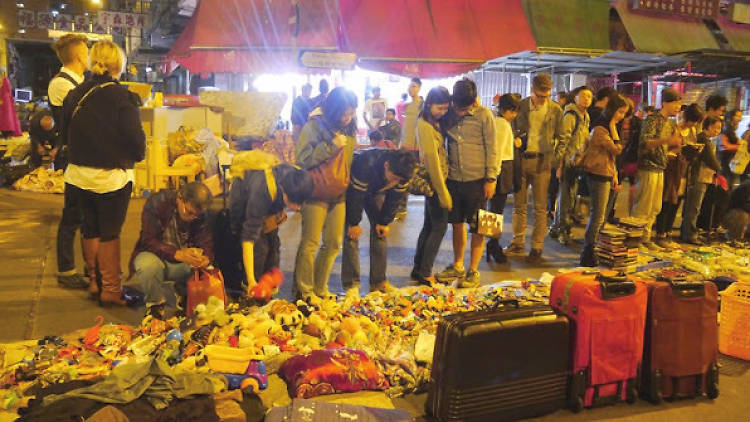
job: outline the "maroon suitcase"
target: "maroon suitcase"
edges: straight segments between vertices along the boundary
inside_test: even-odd
[[[683,276],[670,276],[643,280],[648,285],[648,301],[643,360],[643,368],[640,391],[644,397],[657,405],[662,399],[689,398],[704,395],[711,399],[718,397],[718,332],[717,315],[718,297],[716,285],[709,281],[689,281]]]

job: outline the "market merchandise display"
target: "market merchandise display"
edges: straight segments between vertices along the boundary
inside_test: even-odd
[[[17,180],[13,185],[16,190],[40,193],[44,193],[63,194],[65,184],[63,174],[63,170],[54,170],[44,167],[39,167]]]
[[[437,323],[444,315],[494,307],[504,299],[513,298],[524,304],[545,302],[549,291],[548,283],[535,281],[501,283],[476,289],[457,290],[449,287],[410,287],[384,292],[375,292],[359,300],[320,301],[312,305],[303,302],[291,303],[277,298],[262,306],[242,307],[236,303],[223,307],[220,300],[198,305],[190,318],[174,317],[166,321],[147,317],[136,327],[119,324],[105,324],[101,317],[92,328],[63,337],[47,337],[38,341],[5,345],[0,348],[0,397],[3,409],[14,409],[25,404],[31,391],[37,388],[75,380],[98,380],[96,389],[113,383],[121,365],[135,365],[152,375],[160,371],[173,377],[177,374],[196,375],[206,391],[220,377],[230,387],[256,391],[265,387],[271,374],[282,375],[292,390],[302,397],[360,389],[380,389],[392,398],[423,389],[428,380]]]
[[[670,261],[673,266],[685,269],[699,274],[706,279],[712,279],[722,276],[730,276],[740,279],[750,280],[750,249],[724,243],[705,246],[686,247],[669,251],[650,251],[649,255],[664,261]]]
[[[620,270],[631,270],[637,265],[638,249],[643,233],[645,224],[638,220],[637,219],[622,219],[615,224],[606,224],[599,234],[595,250],[600,264],[609,268]]]

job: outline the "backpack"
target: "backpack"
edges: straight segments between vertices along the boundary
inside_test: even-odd
[[[272,171],[272,168],[282,163],[280,159],[274,155],[268,153],[261,150],[250,150],[241,152],[235,155],[232,160],[230,168],[230,172],[232,176],[237,178],[242,179],[248,170],[263,170],[265,173],[267,187],[272,200],[276,199],[277,188]]]

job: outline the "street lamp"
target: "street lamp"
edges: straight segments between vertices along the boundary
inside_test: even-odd
[[[95,5],[100,6],[102,4],[101,0],[91,0],[91,3]]]

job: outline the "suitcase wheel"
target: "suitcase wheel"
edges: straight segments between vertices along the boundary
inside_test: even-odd
[[[710,385],[707,392],[707,397],[712,400],[718,398],[719,394],[719,390],[717,385]]]
[[[649,396],[649,400],[652,404],[656,405],[660,404],[663,400],[663,396],[661,392],[662,391],[657,391],[655,392]]]
[[[626,396],[626,401],[628,404],[632,404],[636,402],[638,393],[636,388],[635,386],[631,386],[627,389]],[[661,397],[661,393],[659,393],[659,397]]]

